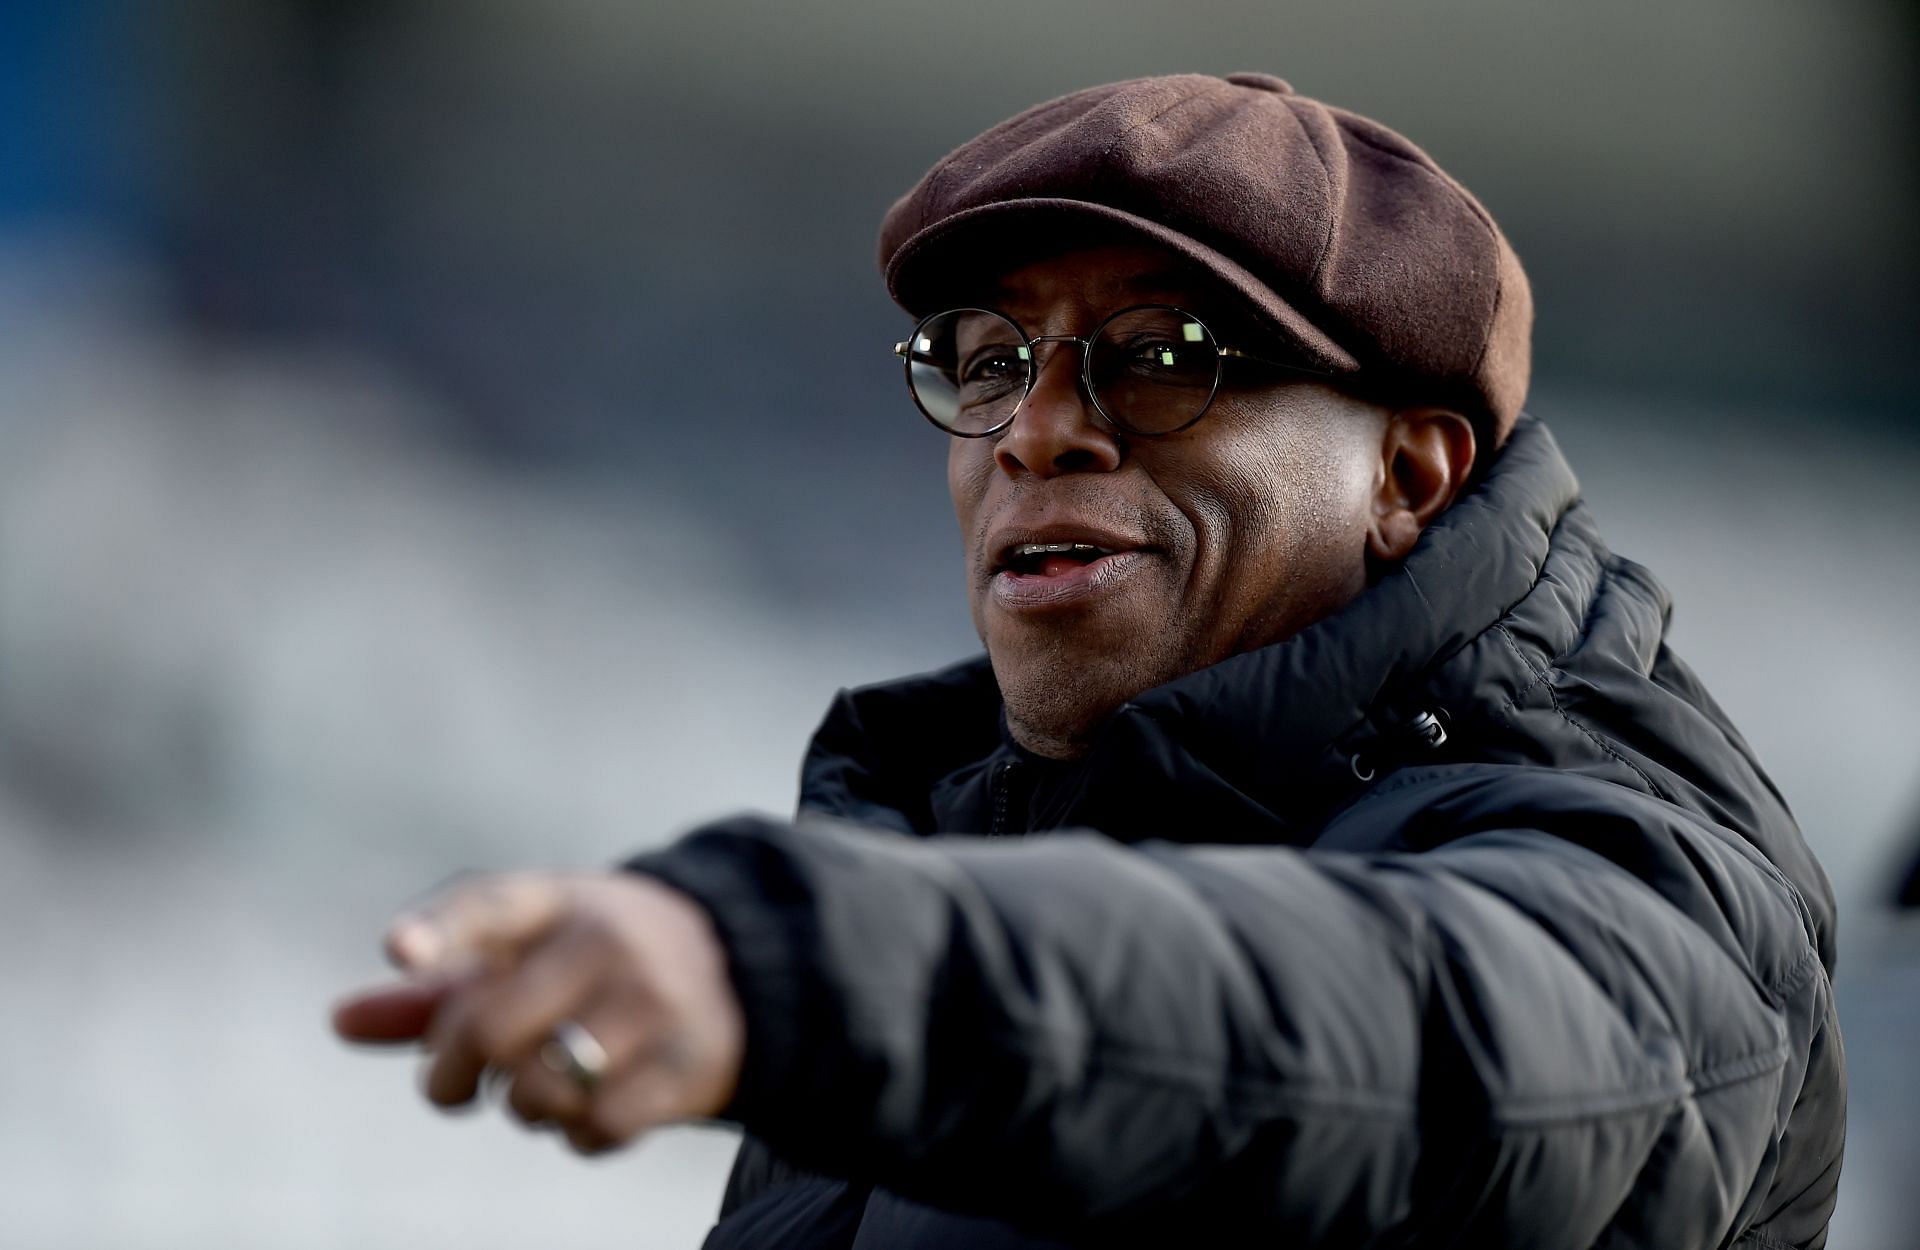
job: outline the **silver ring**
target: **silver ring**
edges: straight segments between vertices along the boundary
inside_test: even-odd
[[[583,1026],[572,1020],[562,1020],[553,1027],[550,1038],[542,1045],[538,1055],[544,1065],[554,1072],[568,1077],[584,1092],[590,1092],[604,1076],[608,1061],[607,1053],[601,1043]]]

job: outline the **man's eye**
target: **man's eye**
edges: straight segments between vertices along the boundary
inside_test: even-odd
[[[960,371],[961,381],[968,383],[983,383],[1004,381],[1025,376],[1025,363],[1016,347],[1006,346],[977,350],[965,360]]]
[[[1124,359],[1128,367],[1142,372],[1161,373],[1184,373],[1196,367],[1197,353],[1192,344],[1177,343],[1161,339],[1140,339],[1126,345]]]

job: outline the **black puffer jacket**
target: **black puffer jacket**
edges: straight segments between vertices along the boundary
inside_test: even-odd
[[[1524,420],[1481,487],[1430,528],[1411,557],[1346,610],[1291,639],[1149,691],[1117,712],[1086,759],[1050,764],[1008,745],[985,662],[841,696],[804,767],[803,809],[841,821],[734,819],[634,862],[704,900],[727,943],[750,1029],[746,1072],[732,1113],[750,1132],[709,1247],[966,1247],[1064,1244],[1611,1247],[1822,1246],[1836,1188],[1844,1123],[1844,1066],[1831,997],[1834,901],[1785,806],[1736,731],[1662,639],[1670,605],[1648,573],[1605,550],[1550,435]],[[1053,832],[1027,841],[899,835]]]

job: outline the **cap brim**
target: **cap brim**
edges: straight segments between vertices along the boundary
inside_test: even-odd
[[[956,289],[979,281],[983,273],[983,250],[1000,252],[1014,265],[1074,247],[1074,227],[1095,227],[1081,243],[1109,242],[1113,236],[1137,237],[1164,247],[1192,263],[1236,293],[1255,315],[1292,346],[1304,366],[1339,375],[1359,370],[1359,362],[1245,267],[1220,252],[1158,222],[1100,204],[1063,198],[1027,198],[994,202],[955,213],[910,236],[889,258],[884,273],[889,293],[900,306],[916,316],[937,311]]]

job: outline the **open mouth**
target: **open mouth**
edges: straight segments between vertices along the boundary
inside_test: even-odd
[[[1139,539],[1119,530],[1110,531],[1098,525],[1056,519],[1019,530],[1005,529],[994,537],[1002,540],[994,550],[989,579],[989,599],[1000,610],[1021,614],[1078,611],[1137,587],[1139,576],[1152,568],[1155,552]]]
[[[1017,544],[1005,553],[997,570],[1024,576],[1054,577],[1067,575],[1077,569],[1085,567],[1104,557],[1116,554],[1112,550],[1085,543],[1063,542]]]

